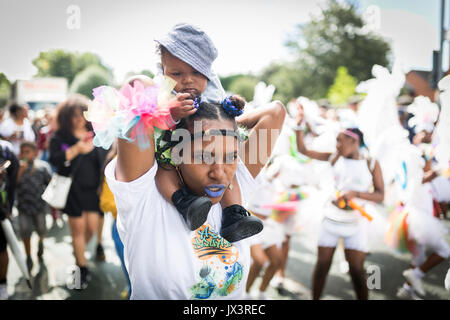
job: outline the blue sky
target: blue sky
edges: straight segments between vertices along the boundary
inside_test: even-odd
[[[155,54],[154,39],[168,31],[175,23],[186,22],[199,26],[209,34],[219,51],[219,55],[212,68],[220,75],[251,72],[256,73],[272,62],[282,61],[292,58],[283,44],[286,33],[292,30],[296,24],[308,22],[312,14],[318,12],[319,6],[325,0],[229,0],[225,1],[201,0],[180,1],[176,0],[57,0],[0,0],[0,38],[2,42],[0,53],[0,72],[4,72],[11,80],[30,78],[37,72],[31,62],[40,52],[56,48],[82,52],[87,51],[97,53],[114,71],[116,80],[121,81],[128,71],[147,69],[154,71],[158,58]],[[431,69],[432,51],[438,48],[439,0],[360,0],[361,11],[372,5],[378,5],[381,13],[381,27],[378,31],[391,42],[395,56],[403,61],[410,68],[425,70]],[[74,4],[80,8],[80,29],[70,31],[67,27],[67,7]]]

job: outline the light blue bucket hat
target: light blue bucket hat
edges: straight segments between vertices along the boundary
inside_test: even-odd
[[[218,52],[212,41],[206,33],[197,27],[184,23],[176,24],[171,31],[163,37],[154,41],[166,48],[172,55],[185,62],[191,66],[210,80],[212,79],[213,75],[211,69],[212,62],[217,58]]]

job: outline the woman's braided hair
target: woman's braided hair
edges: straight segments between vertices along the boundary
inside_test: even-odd
[[[245,105],[245,100],[241,97],[236,95],[226,98],[229,99],[228,110],[224,107],[224,103],[220,103],[200,102],[197,111],[188,117],[181,119],[179,123],[176,125],[175,129],[184,129],[189,130],[193,128],[194,121],[203,119],[208,120],[231,121],[233,122],[235,130],[239,130],[238,126],[235,120],[239,110],[242,112]],[[155,130],[155,142],[156,148],[155,157],[160,165],[174,165],[170,157],[170,150],[180,142],[171,140],[173,130],[167,130],[161,131]],[[235,110],[229,112],[229,104],[231,103]],[[240,136],[245,140],[245,137]]]

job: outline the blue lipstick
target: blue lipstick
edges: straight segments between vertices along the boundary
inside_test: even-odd
[[[208,196],[212,198],[218,197],[222,195],[226,189],[227,188],[223,185],[219,184],[220,185],[209,185],[206,187],[204,187],[205,192],[207,195]]]

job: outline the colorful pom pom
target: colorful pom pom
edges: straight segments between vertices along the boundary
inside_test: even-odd
[[[164,130],[172,128],[173,124],[170,115],[170,100],[173,96],[171,92],[175,86],[176,82],[169,78],[165,77],[155,79],[155,83],[151,86],[146,87],[139,81],[134,81],[133,86],[126,84],[118,90],[112,87],[106,86],[97,87],[93,91],[94,99],[84,114],[86,119],[92,123],[94,131],[96,135],[93,141],[94,145],[108,149],[116,138],[126,139],[130,141],[137,141],[140,148],[143,149],[150,147],[150,142],[148,138],[149,131],[153,131],[155,127]]]

